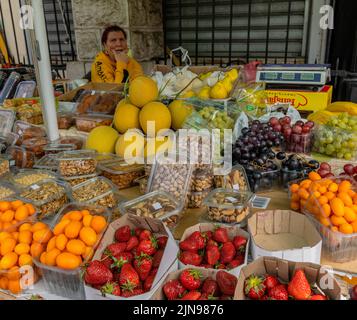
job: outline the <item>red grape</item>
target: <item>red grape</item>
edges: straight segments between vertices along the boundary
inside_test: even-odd
[[[301,120],[300,120],[296,122],[295,125],[303,127],[304,126],[304,122]]]
[[[296,134],[301,134],[302,132],[302,127],[298,125],[294,125],[292,129],[292,132]]]
[[[304,125],[311,127],[309,128],[313,128],[315,125],[315,123],[311,121],[309,121]]]
[[[334,177],[334,173],[333,175],[331,172],[327,174],[324,178],[329,178]]]
[[[344,167],[344,169],[345,173],[351,176],[354,174],[354,166],[351,164],[346,164]]]
[[[270,124],[273,128],[274,126],[279,124],[279,122],[278,118],[274,117],[272,117],[269,121]]]
[[[283,123],[288,124],[290,125],[291,123],[291,118],[289,116],[285,116],[283,119],[282,117]]]
[[[281,132],[282,128],[283,127],[279,124],[276,124],[273,128],[274,131],[277,132]]]
[[[309,126],[304,125],[302,129],[302,133],[305,134],[310,133],[311,129]]]
[[[354,174],[357,174],[357,166],[355,166],[354,169]]]
[[[322,178],[326,178],[328,174],[332,173],[331,172],[327,170],[325,170],[320,167],[320,168],[317,172]]]
[[[290,137],[290,136],[292,133],[292,129],[290,128],[286,128],[288,129],[285,129],[283,133],[285,137]]]
[[[320,169],[325,170],[329,172],[331,172],[331,167],[328,163],[324,162],[320,164]]]

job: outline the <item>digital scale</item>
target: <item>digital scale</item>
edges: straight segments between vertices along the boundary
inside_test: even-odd
[[[331,80],[331,72],[330,65],[306,64],[265,64],[257,67],[256,82],[264,82],[268,85],[283,85],[290,86],[288,85],[301,86],[309,86],[318,87],[323,86]]]

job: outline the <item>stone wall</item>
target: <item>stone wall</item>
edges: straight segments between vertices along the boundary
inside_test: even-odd
[[[75,29],[78,61],[92,61],[95,56],[101,49],[101,35],[106,26],[113,24],[123,27],[127,32],[129,45],[133,52],[136,59],[140,61],[148,61],[163,54],[163,38],[162,15],[162,0],[103,0],[99,1],[95,0],[72,0],[74,25]]]

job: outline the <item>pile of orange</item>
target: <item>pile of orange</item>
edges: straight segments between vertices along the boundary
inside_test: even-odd
[[[66,270],[72,270],[81,266],[83,262],[89,260],[93,255],[94,251],[94,247],[98,242],[100,234],[104,232],[107,226],[107,221],[103,216],[93,215],[87,210],[80,211],[71,211],[65,214],[57,225],[53,228],[53,235],[49,240],[46,251],[41,254],[40,258],[40,262],[45,265],[52,267],[57,267]]]
[[[37,212],[32,204],[26,204],[19,200],[13,201],[0,201],[0,231],[5,231],[12,230],[14,225],[16,225],[34,215]]]
[[[47,242],[53,234],[47,225],[41,222],[25,222],[10,231],[9,230],[0,232],[0,289],[10,291],[14,294],[19,294],[22,290],[20,284],[20,280],[23,275],[20,274],[20,268],[24,266],[33,266],[33,258],[38,258],[45,249],[46,242]]]
[[[290,190],[292,192],[291,203],[291,208],[295,210],[299,204],[299,209],[306,208],[306,211],[315,215],[318,220],[324,225],[334,231],[338,231],[345,234],[350,234],[357,233],[357,193],[353,190],[353,186],[350,181],[342,179],[318,179],[318,173],[310,173],[309,179],[303,181],[298,185],[291,185]]]

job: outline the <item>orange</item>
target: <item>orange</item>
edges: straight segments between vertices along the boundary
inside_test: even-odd
[[[33,232],[33,233],[44,229],[48,229],[48,227],[45,223],[41,222],[36,222],[32,227],[31,231]]]
[[[68,238],[63,234],[60,234],[60,235],[56,237],[56,248],[60,250],[61,251],[63,251],[65,249],[68,242]]]
[[[92,215],[87,215],[83,217],[83,226],[86,227],[90,227],[91,225],[91,224],[93,217]]]
[[[36,211],[35,207],[31,204],[25,204],[25,206],[28,210],[29,215],[31,216],[36,213]]]
[[[20,244],[17,244],[14,250],[14,252],[20,256],[20,255],[27,254],[30,252],[30,246],[28,244],[22,243],[18,243]]]
[[[51,230],[47,229],[44,229],[34,232],[33,236],[33,240],[40,243],[46,243],[51,239],[52,235],[52,234]]]
[[[12,232],[12,236],[17,242],[19,237],[19,232]]]
[[[291,201],[296,202],[300,201],[300,195],[299,197],[298,193],[293,193],[291,197]]]
[[[42,244],[35,242],[33,243],[32,244],[30,250],[31,256],[34,258],[39,258],[42,253],[44,252],[44,248]]]
[[[311,181],[314,181],[321,180],[321,176],[317,173],[313,171],[311,172],[310,172],[308,176]]]
[[[7,277],[1,277],[0,280],[0,289],[4,290],[8,290],[8,287],[9,281]]]
[[[346,206],[351,206],[353,204],[353,200],[352,199],[348,194],[347,192],[341,192],[339,193],[338,193],[337,197],[341,199]]]
[[[93,246],[97,241],[97,235],[95,231],[91,228],[85,227],[80,230],[80,239],[88,246]]]
[[[56,260],[57,256],[61,254],[61,251],[56,248],[55,248],[50,251],[46,253],[46,257],[45,262],[46,260],[45,264],[49,266],[55,266],[56,264]]]
[[[30,244],[32,243],[32,239],[33,235],[31,231],[27,230],[26,231],[22,231],[19,233],[19,237],[18,239],[19,243],[23,243],[31,245]]]
[[[322,207],[322,215],[327,218],[331,215],[331,209],[329,204],[323,204]]]
[[[344,210],[344,217],[346,220],[346,221],[350,223],[355,221],[357,219],[357,215],[351,208],[347,207],[345,207]]]
[[[68,252],[72,253],[76,255],[82,255],[86,250],[86,245],[82,242],[84,241],[78,240],[72,240],[68,241],[66,248]]]
[[[21,277],[20,270],[19,272],[19,268],[20,267],[16,266],[11,268],[10,269],[7,273],[7,278],[10,280],[19,280]]]
[[[334,183],[332,183],[328,186],[328,190],[331,192],[336,193],[338,190],[338,186],[337,184],[333,182]]]
[[[347,191],[351,189],[351,185],[350,181],[346,180],[345,180],[341,182],[338,189],[339,192],[349,192]]]
[[[343,224],[339,226],[339,231],[345,234],[352,234],[353,232],[353,228],[350,224],[346,223],[347,224]]]
[[[314,193],[313,191],[313,195],[315,198],[319,198],[321,195],[321,193],[317,191],[315,191]]]
[[[29,214],[29,212],[26,206],[22,206],[16,209],[15,218],[18,221],[22,221],[28,218]]]
[[[290,204],[291,209],[295,211],[299,211],[300,209],[300,204],[301,203],[297,202],[292,201]]]
[[[0,243],[4,240],[8,238],[13,238],[12,234],[8,232],[4,231],[2,232],[0,232]]]
[[[75,255],[71,253],[65,252],[66,253],[59,254],[56,259],[56,263],[59,268],[67,270],[72,270],[78,268],[82,263],[82,259],[78,256]]]
[[[329,201],[336,197],[335,193],[334,193],[330,191],[327,192],[323,195],[328,198]]]
[[[332,215],[330,218],[331,221],[333,225],[338,226],[343,225],[341,224],[346,224],[347,222],[343,217],[335,216],[337,215]]]
[[[10,280],[8,286],[8,290],[13,294],[20,294],[22,291],[20,283],[20,280]]]
[[[310,180],[305,180],[300,183],[300,188],[309,189],[311,185],[312,181]]]
[[[63,216],[61,219],[61,221],[70,220],[70,218],[71,212],[69,212],[64,215]]]
[[[16,240],[15,240],[12,238],[8,238],[4,240],[1,243],[1,248],[0,252],[2,256],[4,256],[9,253],[14,251],[14,250],[16,246]]]
[[[40,261],[42,264],[46,264],[46,257],[47,253],[46,252],[42,252],[40,256]]]
[[[82,210],[81,212],[83,217],[89,215],[90,215],[90,214],[89,210]]]
[[[69,219],[73,221],[81,221],[83,217],[81,212],[79,211],[72,211],[69,215]]]
[[[47,253],[48,252],[54,249],[55,247],[56,249],[56,239],[57,237],[55,236],[51,238],[47,244],[46,249]]]
[[[86,260],[88,260],[92,259],[94,252],[93,248],[91,247],[86,247],[85,251],[82,255],[82,258]]]
[[[336,216],[338,216],[342,217],[344,214],[344,204],[342,200],[338,198],[335,198],[330,201],[331,208],[333,212]]]
[[[65,234],[68,239],[73,239],[77,238],[79,234],[82,227],[82,223],[78,221],[71,221],[65,228]]]
[[[327,204],[329,201],[327,197],[325,196],[321,196],[318,200],[321,205]]]
[[[357,234],[357,220],[351,223],[351,224],[353,228],[355,234],[356,232]]]
[[[4,222],[10,222],[14,219],[15,213],[13,210],[8,210],[3,213],[2,213],[1,217],[1,221]]]
[[[69,220],[64,220],[60,222],[55,226],[55,227],[53,231],[54,235],[58,236],[59,234],[64,233],[64,231],[66,227],[71,221]]]
[[[318,190],[320,193],[321,194],[325,194],[327,192],[327,188],[324,186],[322,186],[318,188]]]
[[[25,204],[20,200],[16,200],[12,202],[11,201],[11,205],[12,209],[16,211],[19,207],[23,206]]]
[[[18,230],[19,230],[19,232],[23,231],[27,231],[27,230],[31,231],[32,227],[31,223],[25,223],[21,225]]]
[[[307,200],[309,197],[309,192],[307,190],[303,189],[299,189],[298,193],[299,197],[305,200]]]
[[[0,211],[3,212],[4,212],[11,209],[11,203],[7,201],[1,201],[0,204]]]
[[[33,265],[33,261],[31,256],[28,254],[22,254],[19,258],[18,262],[20,267],[27,265],[33,266],[31,265]]]
[[[18,261],[18,256],[16,253],[12,252],[10,252],[3,256],[0,261],[0,270],[8,270],[16,265]]]
[[[104,231],[107,225],[106,219],[102,216],[94,216],[91,223],[91,228],[98,234],[99,234]]]

